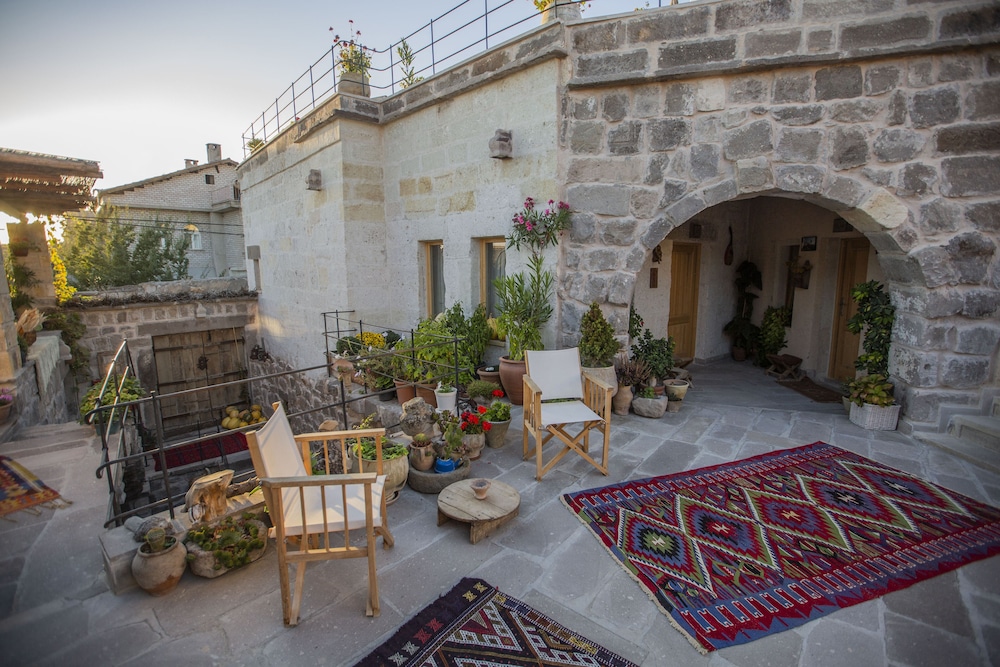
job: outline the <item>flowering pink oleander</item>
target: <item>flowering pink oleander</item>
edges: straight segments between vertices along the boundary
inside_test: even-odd
[[[520,250],[522,244],[526,244],[535,253],[540,253],[546,246],[558,244],[558,234],[570,226],[570,208],[568,204],[561,201],[557,203],[553,200],[549,200],[548,207],[542,212],[536,209],[534,200],[530,196],[525,200],[523,210],[512,217],[513,228],[508,237],[508,247],[513,247]]]

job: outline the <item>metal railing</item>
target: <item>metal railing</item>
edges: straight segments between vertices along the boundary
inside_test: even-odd
[[[521,26],[528,21],[537,21],[539,14],[532,4],[521,0],[465,0],[385,49],[364,49],[373,62],[369,68],[370,88],[380,94],[394,94],[407,86],[407,76],[398,50],[405,42],[413,54],[411,81],[428,77],[521,32]],[[335,45],[318,59],[265,109],[243,133],[244,158],[336,92],[339,79],[337,70],[339,47]],[[579,4],[586,0],[557,0],[557,4]],[[657,8],[665,0],[656,0]]]

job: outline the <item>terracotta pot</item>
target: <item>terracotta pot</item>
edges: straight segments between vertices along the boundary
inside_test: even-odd
[[[434,465],[436,457],[433,448],[432,443],[428,442],[425,446],[419,446],[414,443],[410,443],[410,451],[409,460],[412,469],[423,471],[429,471]]]
[[[630,409],[633,398],[632,386],[620,385],[617,392],[612,399],[612,408],[615,415],[625,415],[629,414]]]
[[[141,589],[154,596],[162,596],[171,592],[179,582],[187,566],[186,556],[187,551],[183,543],[173,537],[169,537],[168,541],[172,539],[173,543],[161,552],[149,553],[143,550],[149,548],[144,544],[137,551],[131,566],[133,576]]]
[[[731,349],[731,355],[733,360],[740,362],[745,361],[747,357],[747,352],[746,348],[733,346]]]
[[[500,384],[500,374],[499,370],[493,371],[486,371],[484,366],[477,370],[477,374],[479,378],[484,381]]]
[[[489,489],[491,485],[491,481],[489,479],[477,478],[470,483],[472,489],[477,499],[482,500],[486,498]]]
[[[513,361],[505,356],[500,358],[500,378],[502,386],[510,401],[514,405],[522,405],[523,401],[523,377],[525,374],[525,364],[524,360],[518,361]]]
[[[491,448],[502,448],[505,443],[505,438],[511,422],[509,419],[504,421],[488,422],[491,426],[489,431],[486,432],[486,445]]]
[[[428,404],[437,409],[437,402],[435,394],[435,387],[432,385],[417,384],[416,387],[416,396],[421,398]]]
[[[396,390],[397,399],[400,405],[401,406],[416,396],[414,386],[404,381],[394,379]]]
[[[486,437],[484,433],[478,434],[470,434],[462,436],[462,442],[466,450],[469,460],[472,461],[479,459],[486,444]]]

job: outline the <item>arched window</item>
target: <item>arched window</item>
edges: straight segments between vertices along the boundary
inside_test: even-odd
[[[202,250],[202,242],[201,235],[197,227],[192,224],[188,224],[185,228],[185,233],[188,237],[190,250]]]

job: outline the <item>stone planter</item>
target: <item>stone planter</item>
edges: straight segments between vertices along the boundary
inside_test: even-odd
[[[356,72],[341,72],[340,79],[338,85],[338,92],[364,97],[370,97],[369,76]]]
[[[184,544],[171,535],[166,540],[173,540],[172,544],[161,551],[152,553],[148,552],[148,545],[141,545],[133,559],[131,567],[132,573],[139,587],[154,596],[162,596],[171,592],[179,582],[187,565],[186,557],[187,551]]]
[[[482,451],[486,443],[486,435],[482,434],[470,434],[462,436],[462,442],[470,461],[478,460],[481,457]]]
[[[683,400],[685,397],[690,385],[687,381],[676,379],[668,379],[663,382],[666,395],[672,400]]]
[[[233,569],[240,569],[226,567],[218,563],[217,559],[213,552],[204,549],[194,542],[187,542],[187,552],[192,556],[189,560],[189,565],[193,574],[206,578],[215,578]],[[263,538],[263,546],[248,553],[248,564],[260,559],[266,552],[268,527],[259,520],[249,519],[245,523],[255,525],[258,531],[258,535]]]
[[[645,417],[657,419],[663,416],[668,406],[668,401],[666,397],[654,398],[645,398],[637,397],[632,399],[632,409],[638,415]]]
[[[436,494],[452,483],[466,479],[470,476],[471,468],[471,463],[463,459],[460,466],[450,473],[436,473],[432,471],[423,471],[411,470],[408,480],[409,486],[417,492],[428,494]]]
[[[486,446],[492,448],[502,448],[505,444],[505,438],[511,422],[511,420],[493,422],[487,422],[491,425],[489,431],[486,432]]]
[[[383,459],[383,471],[386,476],[384,491],[386,498],[386,505],[391,504],[398,498],[399,493],[406,484],[410,469],[408,456],[400,456],[392,459]],[[377,461],[364,459],[360,459],[360,471],[358,467],[358,460],[352,450],[350,454],[353,463],[352,472],[377,472]],[[383,441],[384,446],[388,441]]]

